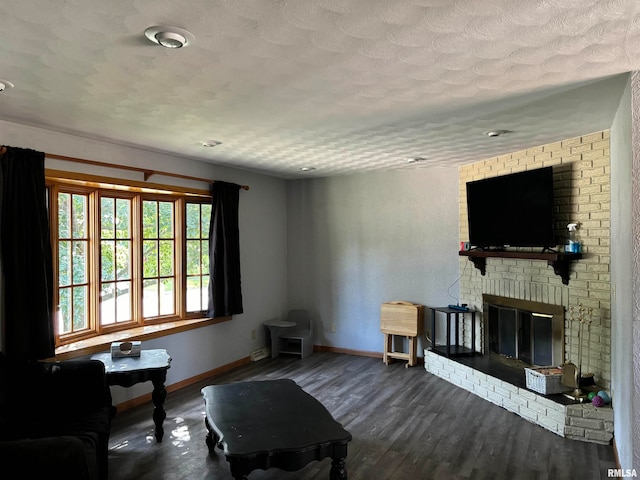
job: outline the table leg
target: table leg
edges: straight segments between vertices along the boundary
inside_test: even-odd
[[[459,314],[455,312],[455,341],[456,346],[460,346],[461,345],[460,338],[459,319]],[[464,314],[462,317],[464,322]]]
[[[407,337],[409,342],[409,361],[407,365],[404,366],[412,367],[410,366],[415,366],[417,362],[417,337]]]
[[[432,350],[435,350],[436,344],[436,333],[435,328],[436,318],[436,311],[432,309],[431,314],[431,344]]]
[[[451,314],[447,312],[446,317],[446,356],[450,358],[451,350]]]
[[[471,344],[472,355],[475,355],[476,349],[476,342],[475,337],[476,333],[475,318],[475,312],[472,312],[471,317],[471,324],[472,322],[471,328],[472,346]]]
[[[245,468],[242,464],[242,462],[234,459],[233,461],[230,461],[230,468],[232,477],[236,480],[248,480],[248,474],[251,472],[245,472]]]
[[[347,480],[347,474],[345,462],[345,458],[343,457],[332,458],[332,464],[330,472],[330,480]]]
[[[279,355],[279,348],[278,327],[269,326],[268,328],[270,336],[271,342],[271,358],[277,358]]]
[[[166,413],[164,409],[164,404],[167,394],[167,392],[164,384],[166,380],[166,372],[165,370],[157,372],[158,374],[153,376],[152,379],[153,386],[152,399],[154,405],[153,418],[155,426],[155,434],[157,442],[161,442],[164,435],[163,422],[166,417]]]
[[[383,359],[383,363],[387,365],[390,363],[390,358],[388,357],[388,353],[391,352],[392,348],[393,335],[388,334],[384,334],[384,346]]]

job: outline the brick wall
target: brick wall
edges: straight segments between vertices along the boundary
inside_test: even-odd
[[[577,322],[570,322],[569,307],[581,305],[593,309],[590,332],[583,335],[583,372],[594,372],[599,385],[609,390],[611,377],[610,343],[611,307],[610,258],[610,161],[609,130],[528,149],[460,167],[460,241],[468,241],[466,197],[466,182],[501,175],[548,166],[554,166],[554,187],[556,218],[556,231],[563,235],[557,242],[562,249],[567,223],[579,223],[578,238],[583,244],[583,259],[572,264],[569,285],[563,285],[561,279],[545,261],[521,260],[493,258],[487,259],[486,275],[482,276],[466,257],[460,257],[460,301],[481,310],[483,293],[565,306],[565,359],[579,365],[578,351]],[[476,339],[476,349],[482,348],[483,334],[482,330]],[[466,345],[471,338],[465,337]]]

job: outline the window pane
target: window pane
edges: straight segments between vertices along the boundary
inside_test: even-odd
[[[73,238],[87,238],[87,224],[86,226],[87,218],[87,196],[75,194],[72,197],[72,218]]]
[[[202,287],[201,291],[202,297],[202,310],[207,310],[208,306],[208,302],[209,284],[210,277],[207,275],[202,277]]]
[[[116,219],[115,217],[116,234],[117,238],[130,238],[130,217],[131,201],[128,199],[120,199],[120,198],[116,200]]]
[[[153,201],[143,201],[143,238],[157,238],[158,230],[158,211],[157,202]]]
[[[115,304],[116,300],[115,291],[115,283],[107,283],[101,285],[101,291],[100,295],[101,299],[100,310],[100,321],[102,325],[114,324],[116,320],[116,311]]]
[[[159,202],[159,238],[163,238],[166,239],[174,237],[173,230],[173,202]]]
[[[101,277],[102,281],[111,281],[115,280],[115,243],[112,241],[106,241],[104,239],[101,243],[101,270],[102,272]]]
[[[201,242],[202,248],[202,253],[201,272],[204,276],[209,274],[209,244],[208,240],[204,240]]]
[[[115,212],[114,210],[115,202],[113,198],[107,198],[103,197],[101,200],[101,238],[107,239],[111,239],[115,238]]]
[[[200,242],[196,240],[188,240],[187,243],[187,248],[186,271],[187,275],[196,275],[200,274]]]
[[[116,242],[116,256],[117,266],[116,277],[118,280],[131,279],[131,241],[125,241],[121,240]]]
[[[174,285],[174,279],[163,279],[161,283],[160,294],[160,315],[167,315],[175,313]]]
[[[173,267],[173,248],[174,242],[171,240],[161,240],[159,245],[160,249],[159,253],[160,267],[160,276],[172,276],[174,268]]]
[[[154,317],[159,315],[158,290],[159,284],[156,278],[151,280],[144,280],[143,299],[143,317]]]
[[[201,213],[201,219],[202,217],[201,226],[202,224],[201,231],[201,238],[208,238],[210,225],[211,209],[212,208],[211,204],[202,204]]]
[[[71,288],[64,288],[59,290],[59,303],[58,322],[59,334],[63,334],[71,332]]]
[[[87,270],[87,261],[86,242],[82,241],[73,241],[73,284],[85,283],[87,278],[86,274]]]
[[[86,287],[73,287],[73,330],[77,331],[88,327],[87,312],[87,294]]]
[[[143,243],[143,272],[144,278],[157,277],[158,275],[158,248],[157,241],[153,240],[145,240]]]
[[[117,291],[116,314],[116,322],[130,321],[132,319],[131,286],[131,281],[121,281],[117,283]]]
[[[58,244],[58,282],[59,286],[67,286],[71,284],[71,242],[67,241],[60,241]]]
[[[186,237],[190,239],[199,238],[200,224],[200,205],[198,204],[188,203],[186,206]]]
[[[70,194],[66,193],[58,193],[58,238],[62,238],[66,239],[70,238],[70,234],[71,230],[70,225]]]
[[[201,304],[201,276],[191,276],[187,278],[187,311],[191,312],[198,311],[202,311]]]

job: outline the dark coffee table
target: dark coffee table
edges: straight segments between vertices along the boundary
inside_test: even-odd
[[[223,450],[235,480],[246,479],[248,474],[255,469],[279,468],[288,471],[298,470],[312,461],[332,457],[330,480],[347,480],[345,462],[348,441],[353,437],[332,416],[321,403],[303,390],[293,380],[256,381],[208,386],[202,389],[205,405],[207,435],[206,440],[211,455],[215,454],[215,445]]]

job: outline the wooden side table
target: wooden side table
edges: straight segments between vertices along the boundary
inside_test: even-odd
[[[108,385],[116,385],[129,388],[135,384],[147,381],[151,381],[153,385],[152,399],[154,406],[153,417],[156,440],[161,443],[164,433],[163,422],[166,417],[164,406],[167,393],[165,388],[166,374],[172,360],[165,349],[152,349],[150,350],[142,350],[139,357],[132,356],[128,357],[112,358],[110,352],[93,355],[90,359],[101,361],[105,366],[106,376]]]
[[[381,309],[380,326],[381,330],[384,335],[384,346],[383,359],[384,363],[388,365],[392,359],[398,359],[407,360],[406,368],[417,364],[417,338],[424,332],[424,306],[422,305],[404,301],[394,301],[382,304]],[[393,350],[393,335],[404,336],[408,339],[409,345],[408,352],[397,352]]]

